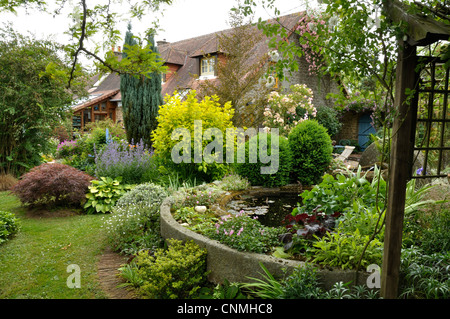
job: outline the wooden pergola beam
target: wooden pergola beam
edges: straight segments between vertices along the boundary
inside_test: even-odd
[[[409,13],[409,6],[397,0],[385,1],[385,5],[384,9],[388,17],[395,23],[403,22],[406,27],[406,33],[408,37],[406,40],[409,45],[425,46],[440,40],[447,40],[450,36],[450,25],[445,24],[437,21],[431,17],[421,14],[415,14]]]
[[[446,25],[435,20],[431,17],[420,14],[411,14],[407,5],[397,0],[388,0],[383,3],[385,12],[392,22],[397,23],[401,22],[406,23],[407,28],[406,33],[407,37],[399,41],[399,48],[396,75],[395,100],[394,104],[397,114],[394,121],[390,159],[390,170],[388,196],[386,215],[385,234],[383,260],[381,275],[381,296],[386,299],[398,298],[398,291],[401,256],[402,239],[406,192],[406,186],[411,173],[414,145],[415,125],[417,110],[417,95],[412,95],[416,88],[417,80],[416,68],[417,60],[417,46],[427,45],[440,40],[447,40],[450,36],[450,26]]]
[[[404,42],[399,42],[398,63],[396,72],[395,105],[398,114],[393,123],[393,131],[390,161],[390,170],[388,196],[388,200],[386,214],[385,235],[381,283],[381,294],[384,299],[393,299],[398,297],[398,291],[403,225],[406,193],[406,186],[409,178],[412,165],[414,141],[414,112],[416,112],[417,101],[406,93],[413,91],[416,85],[416,74],[415,70],[416,62],[416,46],[411,46]]]

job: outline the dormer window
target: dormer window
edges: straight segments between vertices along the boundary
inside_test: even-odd
[[[215,76],[215,72],[216,56],[207,56],[209,57],[204,57],[201,59],[200,70],[200,76],[203,77],[211,77]]]

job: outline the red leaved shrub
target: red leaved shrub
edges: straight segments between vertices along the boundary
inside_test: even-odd
[[[93,177],[79,170],[67,165],[56,163],[45,163],[32,169],[21,177],[18,183],[10,189],[20,199],[22,203],[31,207],[42,206],[56,207],[79,206],[85,198],[88,188]]]

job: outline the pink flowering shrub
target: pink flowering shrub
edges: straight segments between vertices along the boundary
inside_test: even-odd
[[[79,152],[79,145],[78,145],[76,140],[66,140],[57,145],[57,156],[58,158],[62,158],[75,155]]]
[[[300,44],[302,51],[304,57],[309,64],[308,71],[310,75],[318,75],[320,68],[324,66],[323,58],[319,52],[311,47],[311,43],[318,43],[319,34],[318,32],[318,26],[323,27],[326,21],[320,18],[316,18],[309,16],[305,13],[299,21],[296,31],[300,36]]]
[[[279,135],[286,135],[299,123],[308,119],[315,118],[317,111],[312,102],[313,100],[313,91],[303,84],[296,84],[291,86],[291,92],[287,94],[280,94],[275,91],[270,93],[268,99],[269,104],[264,111],[265,120],[263,124],[268,130],[271,128],[279,128]]]
[[[261,224],[256,217],[251,217],[245,214],[243,210],[235,215],[230,215],[222,216],[212,229],[207,230],[205,235],[211,238],[238,250],[260,253],[264,253],[270,251],[274,246],[279,245],[278,237],[282,232],[281,228],[268,227]]]

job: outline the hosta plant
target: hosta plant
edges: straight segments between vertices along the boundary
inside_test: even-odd
[[[88,187],[89,191],[86,195],[87,201],[84,206],[88,214],[97,213],[106,213],[110,212],[115,205],[118,200],[123,195],[133,187],[129,185],[121,185],[121,177],[114,179],[107,177],[100,177],[100,180],[93,180],[90,186]]]

